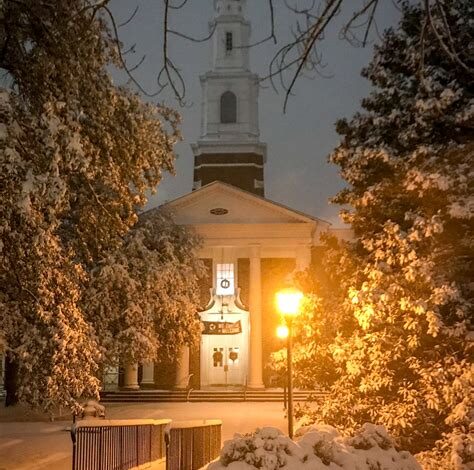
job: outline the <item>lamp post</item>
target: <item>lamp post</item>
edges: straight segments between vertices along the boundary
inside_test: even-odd
[[[278,338],[286,343],[287,343],[288,335],[289,331],[287,326],[286,325],[279,325],[277,328],[276,333]],[[286,367],[282,374],[282,377],[286,378],[286,381],[284,381],[283,388],[283,396],[284,410],[287,410],[287,396],[288,384],[287,369]]]
[[[293,388],[292,365],[292,335],[293,319],[299,312],[299,306],[303,296],[301,292],[295,289],[290,288],[279,291],[276,295],[276,304],[278,310],[285,320],[287,330],[280,329],[279,333],[279,337],[283,337],[286,332],[287,346],[287,372],[288,394],[288,407],[287,411],[288,417],[288,434],[291,440],[293,437]]]

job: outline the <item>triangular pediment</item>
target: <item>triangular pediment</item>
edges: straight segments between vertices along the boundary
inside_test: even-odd
[[[193,192],[167,203],[162,206],[172,212],[176,223],[185,225],[208,224],[237,224],[241,223],[250,224],[257,224],[314,223],[317,219],[277,203],[222,182],[215,181]]]

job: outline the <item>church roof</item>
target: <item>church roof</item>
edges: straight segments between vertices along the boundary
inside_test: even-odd
[[[246,222],[247,217],[251,223],[260,223],[259,219],[266,223],[276,222],[309,223],[319,222],[329,227],[331,223],[319,218],[291,208],[283,204],[271,200],[226,183],[219,181],[214,181],[198,189],[166,203],[160,206],[173,212],[181,212],[186,207],[196,207],[193,223],[210,223],[215,222],[209,214],[212,210],[221,209],[227,210],[225,206],[231,206],[234,212],[239,212],[238,220],[229,219],[229,223]],[[203,220],[199,221],[200,216]]]

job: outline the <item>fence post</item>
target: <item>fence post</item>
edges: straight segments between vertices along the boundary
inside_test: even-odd
[[[77,429],[74,423],[71,429],[71,438],[73,447],[72,454],[72,470],[76,470],[76,459],[77,445],[76,447],[77,439]]]
[[[166,470],[169,470],[170,468],[170,434],[166,432],[165,437],[166,455]]]

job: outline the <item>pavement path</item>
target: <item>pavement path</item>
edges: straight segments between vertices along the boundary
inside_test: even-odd
[[[223,440],[230,439],[236,432],[243,433],[253,431],[256,427],[271,426],[286,431],[286,421],[281,403],[158,403],[136,404],[110,404],[106,406],[107,419],[118,419],[149,418],[155,419],[168,418],[177,421],[196,419],[221,419],[223,423],[222,433]],[[72,470],[71,460],[72,445],[68,429],[70,423],[66,421],[51,422],[0,422],[0,470]]]

